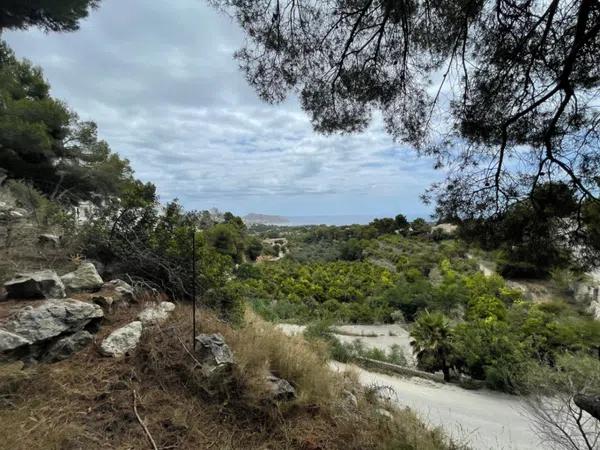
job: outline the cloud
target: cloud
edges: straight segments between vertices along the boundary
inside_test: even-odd
[[[176,0],[166,3],[137,0],[103,0],[100,9],[83,22],[79,32],[68,34],[45,34],[36,30],[6,33],[5,38],[20,56],[42,66],[56,97],[63,99],[84,118],[98,122],[101,137],[108,141],[113,149],[129,159],[139,178],[155,182],[164,201],[177,196],[188,208],[207,208],[215,206],[242,214],[252,211],[293,215],[346,214],[392,214],[401,211],[411,216],[427,214],[428,209],[418,201],[418,195],[440,176],[431,169],[432,162],[418,158],[410,149],[395,145],[384,131],[379,118],[366,132],[356,135],[325,136],[314,133],[306,116],[294,97],[278,105],[264,104],[247,84],[231,54],[243,43],[244,36],[234,23],[198,0]]]

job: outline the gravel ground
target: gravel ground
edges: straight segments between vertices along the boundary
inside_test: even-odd
[[[466,444],[475,450],[492,450],[506,449],[531,450],[544,448],[531,428],[530,420],[526,416],[522,405],[518,397],[487,390],[466,390],[459,387],[417,378],[406,378],[375,373],[353,366],[332,362],[332,366],[339,370],[351,369],[358,372],[361,385],[379,385],[391,387],[395,393],[391,400],[403,407],[408,406],[418,414],[425,423],[442,427],[448,436],[458,442]]]
[[[531,429],[531,424],[518,397],[487,390],[467,390],[454,385],[438,383],[414,377],[410,378],[386,375],[374,372],[370,372],[358,367],[332,362],[332,366],[338,370],[352,369],[358,371],[360,382],[367,387],[372,384],[392,387],[395,393],[392,400],[402,407],[409,407],[419,414],[423,420],[433,426],[441,426],[449,436],[458,442],[467,444],[475,450],[530,450],[543,448],[535,434]],[[398,325],[349,325],[337,327],[345,334],[335,334],[339,339],[346,342],[361,338],[366,347],[375,347],[387,350],[394,344],[401,345],[407,357],[411,357],[408,332]],[[286,324],[277,325],[287,334],[301,334],[305,326]]]

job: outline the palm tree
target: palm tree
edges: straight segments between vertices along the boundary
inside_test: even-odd
[[[435,312],[431,313],[426,310],[418,316],[411,330],[410,335],[412,339],[410,344],[417,359],[419,367],[432,371],[442,370],[445,382],[450,380],[450,365],[449,361],[452,353],[451,335],[452,333],[448,319],[442,312]]]

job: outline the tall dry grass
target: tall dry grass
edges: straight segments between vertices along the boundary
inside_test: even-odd
[[[191,345],[190,307],[180,306],[171,320],[161,326],[146,330],[141,344],[133,356],[115,360],[101,357],[94,346],[61,363],[23,368],[16,364],[0,366],[0,449],[135,449],[152,448],[133,410],[133,391],[137,391],[137,410],[160,449],[416,449],[431,450],[457,448],[446,442],[438,430],[428,430],[410,411],[401,411],[380,403],[363,391],[352,375],[336,374],[329,369],[324,348],[298,337],[288,337],[254,316],[248,315],[244,326],[234,329],[207,311],[199,310],[199,332],[222,334],[233,350],[237,365],[232,375],[232,380],[216,393],[205,389],[205,381],[196,370]],[[266,395],[264,376],[268,371],[288,380],[298,390],[298,398],[290,402],[272,402]],[[376,411],[384,406],[394,414],[391,420]],[[357,400],[357,406],[348,400],[348,392],[353,392]]]

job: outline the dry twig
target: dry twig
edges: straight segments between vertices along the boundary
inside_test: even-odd
[[[144,422],[139,415],[138,411],[137,410],[137,397],[135,389],[132,391],[133,395],[133,406],[134,412],[138,421],[142,427],[149,440],[151,443],[154,450],[158,450],[158,448],[153,438]]]

